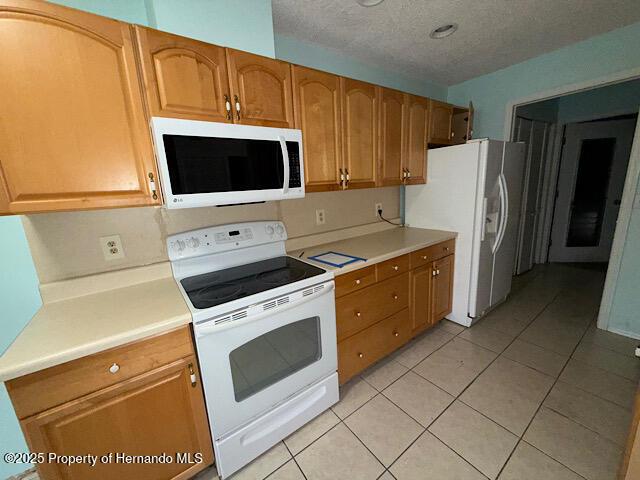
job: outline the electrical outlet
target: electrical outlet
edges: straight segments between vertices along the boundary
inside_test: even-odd
[[[316,225],[321,225],[325,224],[325,210],[323,209],[317,209],[316,212]]]
[[[120,236],[118,235],[112,235],[110,236],[100,237],[99,241],[101,246],[104,258],[108,261],[114,260],[121,259],[125,257],[125,255]]]
[[[382,203],[376,203],[375,206],[375,215],[377,219],[379,217],[379,213],[382,209]]]

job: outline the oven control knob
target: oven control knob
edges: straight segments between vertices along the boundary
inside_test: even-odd
[[[176,251],[180,252],[184,251],[185,247],[185,242],[181,240],[177,240],[177,241],[173,243],[173,247]]]
[[[271,225],[267,225],[266,227],[266,231],[268,235],[272,236],[274,233],[274,227]]]
[[[194,237],[192,237],[186,240],[187,247],[188,246],[195,249],[196,248],[200,245],[200,241],[196,238]]]
[[[275,229],[277,233],[277,234],[281,236],[284,232],[284,229],[282,225],[278,224],[277,224]]]

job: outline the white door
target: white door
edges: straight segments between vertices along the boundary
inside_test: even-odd
[[[503,187],[504,212],[503,223],[499,228],[499,243],[495,246],[491,302],[492,306],[504,300],[510,292],[516,256],[520,218],[522,194],[522,182],[525,160],[526,145],[522,143],[506,142],[504,146],[504,155],[502,167],[502,179],[504,183]]]
[[[626,119],[570,124],[566,127],[564,148],[560,168],[557,191],[557,197],[552,230],[549,258],[550,262],[607,262],[609,257],[627,169],[636,120]]]
[[[473,244],[471,282],[469,293],[469,317],[476,318],[481,316],[491,307],[491,292],[493,276],[493,262],[495,249],[498,244],[501,225],[504,215],[504,189],[503,180],[501,176],[504,142],[489,140],[481,142],[480,169],[478,194],[479,198],[478,205],[482,214],[481,221],[477,223],[481,227]]]
[[[518,250],[516,268],[516,274],[524,273],[533,267],[539,208],[539,199],[542,187],[543,170],[542,166],[546,148],[549,123],[520,119],[520,123],[515,140],[527,143],[527,154],[524,172],[523,189],[518,245]]]

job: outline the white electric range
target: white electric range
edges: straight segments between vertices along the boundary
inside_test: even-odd
[[[221,477],[229,476],[338,401],[337,348],[333,273],[285,254],[286,229],[280,221],[264,221],[211,227],[169,236],[167,246],[175,279],[192,313],[195,338],[218,470]]]

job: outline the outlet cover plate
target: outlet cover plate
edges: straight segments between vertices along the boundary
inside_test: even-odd
[[[108,236],[104,236],[99,239],[104,258],[108,261],[116,260],[121,259],[125,257],[124,249],[123,248],[121,239],[119,235],[112,235]]]

